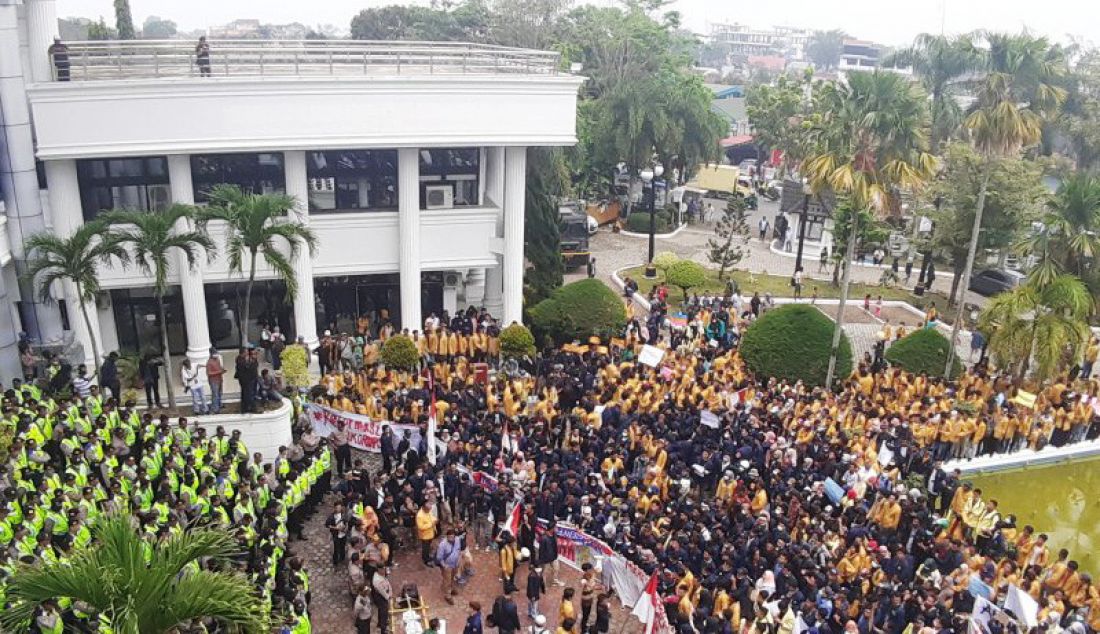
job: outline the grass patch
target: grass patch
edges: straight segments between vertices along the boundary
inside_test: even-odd
[[[923,311],[930,302],[935,301],[943,320],[944,310],[948,303],[946,295],[936,292],[926,292],[924,296],[916,296],[908,289],[899,287],[893,288],[852,282],[849,291],[849,301],[858,306],[865,295],[869,294],[874,298],[881,294],[884,300],[904,301]],[[743,296],[750,298],[755,291],[763,297],[768,292],[774,297],[793,297],[793,289],[788,276],[754,274],[741,270],[734,270],[727,275],[735,280]],[[803,286],[803,298],[811,298],[815,285],[820,299],[837,299],[841,296],[839,286],[834,287],[828,280],[805,279]],[[636,280],[641,295],[646,296],[654,286],[664,280],[659,271],[658,278],[651,280],[644,277],[644,265],[627,269],[622,274]],[[721,295],[725,293],[726,283],[718,280],[717,271],[707,267],[705,284],[690,291],[701,295],[705,292]],[[670,287],[669,298],[674,305],[679,305],[683,296],[678,288]]]

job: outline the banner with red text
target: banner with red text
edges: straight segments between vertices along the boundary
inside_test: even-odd
[[[598,562],[603,572],[604,583],[613,589],[625,606],[632,607],[643,592],[650,577],[643,570],[611,549],[606,543],[565,523],[559,523],[555,525],[558,545],[558,560],[580,571],[584,563],[590,563],[595,567]],[[673,630],[668,622],[663,603],[658,603],[653,630],[653,634],[673,634]]]
[[[412,449],[419,447],[421,437],[419,428],[414,425],[393,424],[387,421],[375,420],[370,417],[334,409],[313,403],[307,403],[304,408],[315,432],[320,436],[327,437],[336,430],[338,422],[343,422],[348,433],[350,446],[366,451],[381,452],[380,442],[383,425],[390,425],[395,435],[395,449],[407,430],[410,435],[409,442]]]

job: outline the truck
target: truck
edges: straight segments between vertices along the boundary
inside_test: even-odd
[[[589,245],[589,217],[581,204],[564,204],[559,207],[559,216],[560,250],[564,266],[568,269],[577,267],[586,264],[590,256]]]
[[[728,165],[704,165],[698,167],[694,177],[686,186],[690,188],[707,191],[707,197],[727,198],[735,192],[748,197],[752,192],[751,186],[747,185],[747,181],[739,180],[740,172],[739,167]]]

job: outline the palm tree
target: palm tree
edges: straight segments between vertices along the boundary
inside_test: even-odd
[[[168,272],[171,254],[177,251],[185,256],[190,269],[194,268],[201,252],[209,255],[214,249],[213,241],[203,232],[179,228],[194,216],[194,210],[191,206],[175,204],[162,211],[154,212],[130,211],[113,211],[101,216],[107,223],[120,226],[117,239],[131,248],[135,262],[143,273],[154,278],[153,291],[158,307],[159,325],[168,389],[169,407],[175,408],[174,392],[171,387],[172,368],[170,354],[164,297],[168,289]]]
[[[286,296],[288,300],[296,294],[297,281],[292,262],[300,256],[303,245],[307,247],[311,257],[316,252],[317,237],[309,227],[292,220],[290,215],[296,206],[295,198],[281,194],[256,194],[248,193],[233,185],[218,185],[209,194],[210,205],[198,211],[197,219],[202,227],[214,219],[226,222],[226,252],[231,272],[242,272],[247,257],[248,275],[244,306],[239,328],[242,345],[247,339],[247,329],[250,317],[250,304],[256,273],[257,260],[261,257],[286,284]],[[289,257],[279,250],[279,242],[284,242],[289,249]]]
[[[883,61],[884,66],[911,66],[931,98],[931,124],[930,151],[938,153],[941,141],[949,137],[958,127],[962,120],[962,112],[955,98],[955,90],[978,65],[978,55],[970,35],[947,36],[924,33],[918,36],[911,47],[894,52]]]
[[[38,607],[48,600],[68,598],[85,604],[105,619],[116,634],[160,634],[168,632],[189,621],[211,618],[240,632],[259,633],[268,631],[266,610],[253,585],[242,573],[206,571],[199,566],[200,560],[227,563],[241,551],[237,539],[223,530],[196,527],[168,537],[151,547],[136,529],[128,516],[106,514],[92,525],[93,540],[64,560],[17,568],[7,585],[6,595],[12,606],[0,615],[0,623],[5,631],[27,631]]]
[[[916,188],[925,182],[934,172],[935,160],[927,151],[926,131],[928,116],[923,90],[896,74],[876,71],[872,73],[852,73],[846,85],[834,84],[823,87],[819,103],[821,115],[812,132],[818,139],[818,150],[804,161],[803,170],[815,191],[831,190],[845,199],[852,209],[869,211],[881,215],[891,207],[890,200],[901,188]],[[826,384],[831,386],[842,328],[857,237],[861,232],[854,226],[849,228],[842,287]],[[853,215],[853,225],[858,222],[858,215]]]
[[[1024,147],[1036,144],[1041,140],[1044,116],[1055,112],[1067,95],[1065,90],[1052,83],[1066,71],[1045,38],[1036,38],[1026,35],[987,34],[986,39],[989,46],[982,63],[985,73],[977,92],[977,101],[964,123],[977,150],[986,160],[983,166],[972,233],[962,277],[961,295],[953,325],[945,373],[950,373],[954,360],[955,348],[976,253],[987,191],[994,162],[1003,157],[1016,154]]]
[[[97,264],[110,265],[112,258],[117,258],[125,265],[128,261],[128,254],[121,246],[117,235],[113,233],[105,222],[93,221],[83,225],[70,237],[62,238],[51,232],[45,232],[32,235],[27,240],[27,250],[31,255],[25,277],[37,285],[37,291],[43,302],[53,302],[50,291],[56,281],[70,281],[74,286],[84,324],[89,334],[93,360],[93,376],[97,376],[101,359],[98,344],[98,334],[93,330],[86,306],[95,301],[100,289]]]
[[[986,307],[979,318],[979,328],[989,334],[989,349],[999,364],[1015,368],[1018,378],[1023,379],[1033,358],[1036,362],[1035,375],[1041,381],[1052,376],[1064,366],[1067,359],[1078,357],[1080,348],[1090,335],[1089,319],[1094,313],[1095,304],[1085,285],[1073,275],[1061,274],[1044,283],[1032,279],[1012,291],[995,296]]]
[[[1100,251],[1100,180],[1094,175],[1077,171],[1063,180],[1040,221],[1043,228],[1024,239],[1020,246],[1024,255],[1035,255],[1038,259],[1038,263],[1028,276],[1040,284],[1048,284],[1059,274],[1065,272],[1071,273],[1084,280],[1091,271],[1092,265]]]
[[[806,53],[813,64],[823,70],[828,70],[837,66],[844,47],[844,40],[849,36],[842,30],[830,30],[828,31],[816,31],[810,38],[806,46]]]

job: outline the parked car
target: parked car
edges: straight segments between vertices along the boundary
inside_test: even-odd
[[[969,290],[988,297],[1013,289],[1020,285],[1025,278],[1024,274],[1017,271],[1005,269],[988,269],[972,275],[969,284]]]

